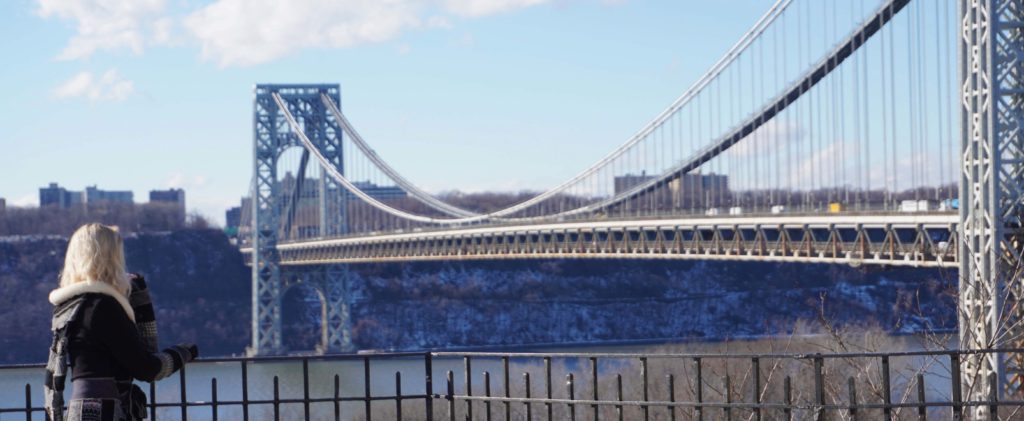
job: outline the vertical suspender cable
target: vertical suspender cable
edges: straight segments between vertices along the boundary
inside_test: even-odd
[[[890,37],[887,33],[891,26],[880,31],[880,58],[881,76],[880,81],[882,86],[880,90],[882,97],[882,120],[883,154],[884,182],[884,186],[885,190],[884,195],[884,208],[888,209],[891,202],[892,188],[891,190],[889,171],[890,167],[889,162],[889,138],[888,115],[888,95],[891,94],[891,90],[887,89],[887,77],[888,73],[886,55],[887,42]]]
[[[955,57],[950,46],[954,44],[951,38],[956,38],[955,31],[952,30],[954,23],[951,17],[951,5],[943,4],[945,29],[942,33],[946,35],[945,42],[941,43],[945,46],[946,72],[946,82],[944,86],[948,90],[943,103],[951,104],[946,109],[946,137],[949,153],[949,169],[946,175],[950,176],[948,198],[958,197],[959,193],[956,185],[959,169],[957,164],[959,160],[957,149],[957,143],[953,140],[955,113],[959,107],[957,83],[952,76]]]
[[[917,49],[913,36],[915,32],[913,13],[906,13],[906,64],[906,94],[907,108],[910,112],[910,119],[907,123],[907,129],[910,133],[910,152],[909,156],[910,186],[913,191],[913,201],[921,201],[919,173],[918,154],[919,143],[916,122],[920,119],[918,105],[915,100],[918,85],[914,74]]]
[[[787,106],[785,113],[785,125],[782,130],[783,139],[786,155],[786,165],[787,181],[785,206],[787,207],[787,211],[791,211],[791,205],[792,194],[794,187],[794,169],[792,158],[792,148],[795,142],[792,136],[794,136],[793,111]],[[782,81],[786,83],[789,79],[788,68],[788,47],[789,41],[787,28],[788,26],[788,11],[782,16]]]
[[[944,139],[948,134],[937,128],[941,125],[942,117],[942,104],[945,97],[943,90],[942,77],[943,66],[941,44],[943,40],[942,36],[940,16],[941,10],[944,6],[940,4],[935,11],[935,20],[934,24],[935,30],[935,78],[936,88],[935,92],[936,98],[936,123],[938,135],[936,137],[938,157],[936,179],[936,200],[941,200],[945,198],[944,191],[944,186],[946,174],[945,169],[946,164]]]
[[[897,161],[897,148],[898,140],[897,136],[896,97],[896,86],[895,81],[896,71],[895,48],[895,22],[889,25],[889,56],[890,70],[891,74],[889,75],[890,103],[889,112],[891,113],[889,117],[892,123],[890,126],[892,142],[890,144],[891,150],[890,157],[891,161],[892,189],[891,196],[893,200],[892,206],[896,206],[894,195],[898,193],[899,186],[896,161]]]

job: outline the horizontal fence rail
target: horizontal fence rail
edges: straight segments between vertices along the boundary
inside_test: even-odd
[[[1024,419],[1024,401],[1021,396],[992,394],[987,400],[967,400],[971,389],[987,382],[994,391],[997,378],[969,379],[959,368],[965,360],[994,352],[1010,357],[1024,357],[1024,348],[976,351],[931,351],[884,353],[802,354],[693,354],[441,352],[349,354],[345,355],[202,359],[168,379],[148,385],[150,419],[214,420],[223,419],[318,419],[534,420],[767,419],[771,420],[880,419],[964,419],[972,407],[987,406],[994,419]],[[0,419],[43,420],[42,389],[43,365],[0,365],[0,384],[9,390],[1,391]],[[35,378],[23,384],[14,384],[28,375]]]

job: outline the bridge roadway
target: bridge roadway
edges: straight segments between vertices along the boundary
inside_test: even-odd
[[[749,215],[725,217],[690,217],[679,219],[602,220],[521,225],[493,225],[411,232],[400,232],[286,243],[277,245],[281,265],[308,265],[344,263],[517,259],[576,259],[580,258],[673,259],[898,265],[920,267],[957,267],[957,213],[924,213],[874,214],[845,213],[794,215]],[[242,248],[250,265],[252,248]]]

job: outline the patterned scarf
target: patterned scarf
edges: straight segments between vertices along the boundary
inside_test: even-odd
[[[48,419],[52,421],[63,421],[64,411],[64,400],[63,393],[67,374],[68,360],[67,354],[68,336],[67,331],[70,324],[79,314],[83,300],[81,295],[55,306],[52,323],[53,340],[49,352],[44,383],[44,402]]]

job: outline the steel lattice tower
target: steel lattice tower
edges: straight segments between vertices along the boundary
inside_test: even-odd
[[[984,349],[1019,345],[1020,337],[1020,312],[1021,213],[1024,208],[1024,136],[1021,132],[1024,116],[1021,107],[1024,84],[1024,21],[1022,0],[960,0],[959,69],[960,74],[962,175],[960,183],[960,336],[962,349]],[[996,353],[963,360],[966,400],[985,401],[1003,387],[1019,394],[1021,384],[1017,374],[1021,364]],[[987,406],[979,406],[972,412],[975,418],[987,417]]]
[[[253,252],[252,277],[252,345],[248,353],[258,355],[273,355],[282,353],[281,300],[288,287],[295,283],[307,283],[315,288],[321,297],[324,309],[322,352],[347,350],[350,346],[348,331],[348,311],[344,268],[323,266],[293,274],[283,274],[277,246],[280,237],[288,234],[282,228],[283,210],[295,205],[284,194],[277,172],[278,160],[283,152],[292,147],[302,147],[302,143],[290,128],[272,95],[278,94],[293,115],[303,123],[305,133],[324,156],[343,172],[342,130],[321,100],[321,94],[340,105],[340,89],[338,85],[323,84],[309,85],[274,85],[256,85],[254,95],[254,176],[252,188],[252,248]],[[327,177],[319,177],[319,237],[334,236],[345,232],[345,198],[342,188]]]

